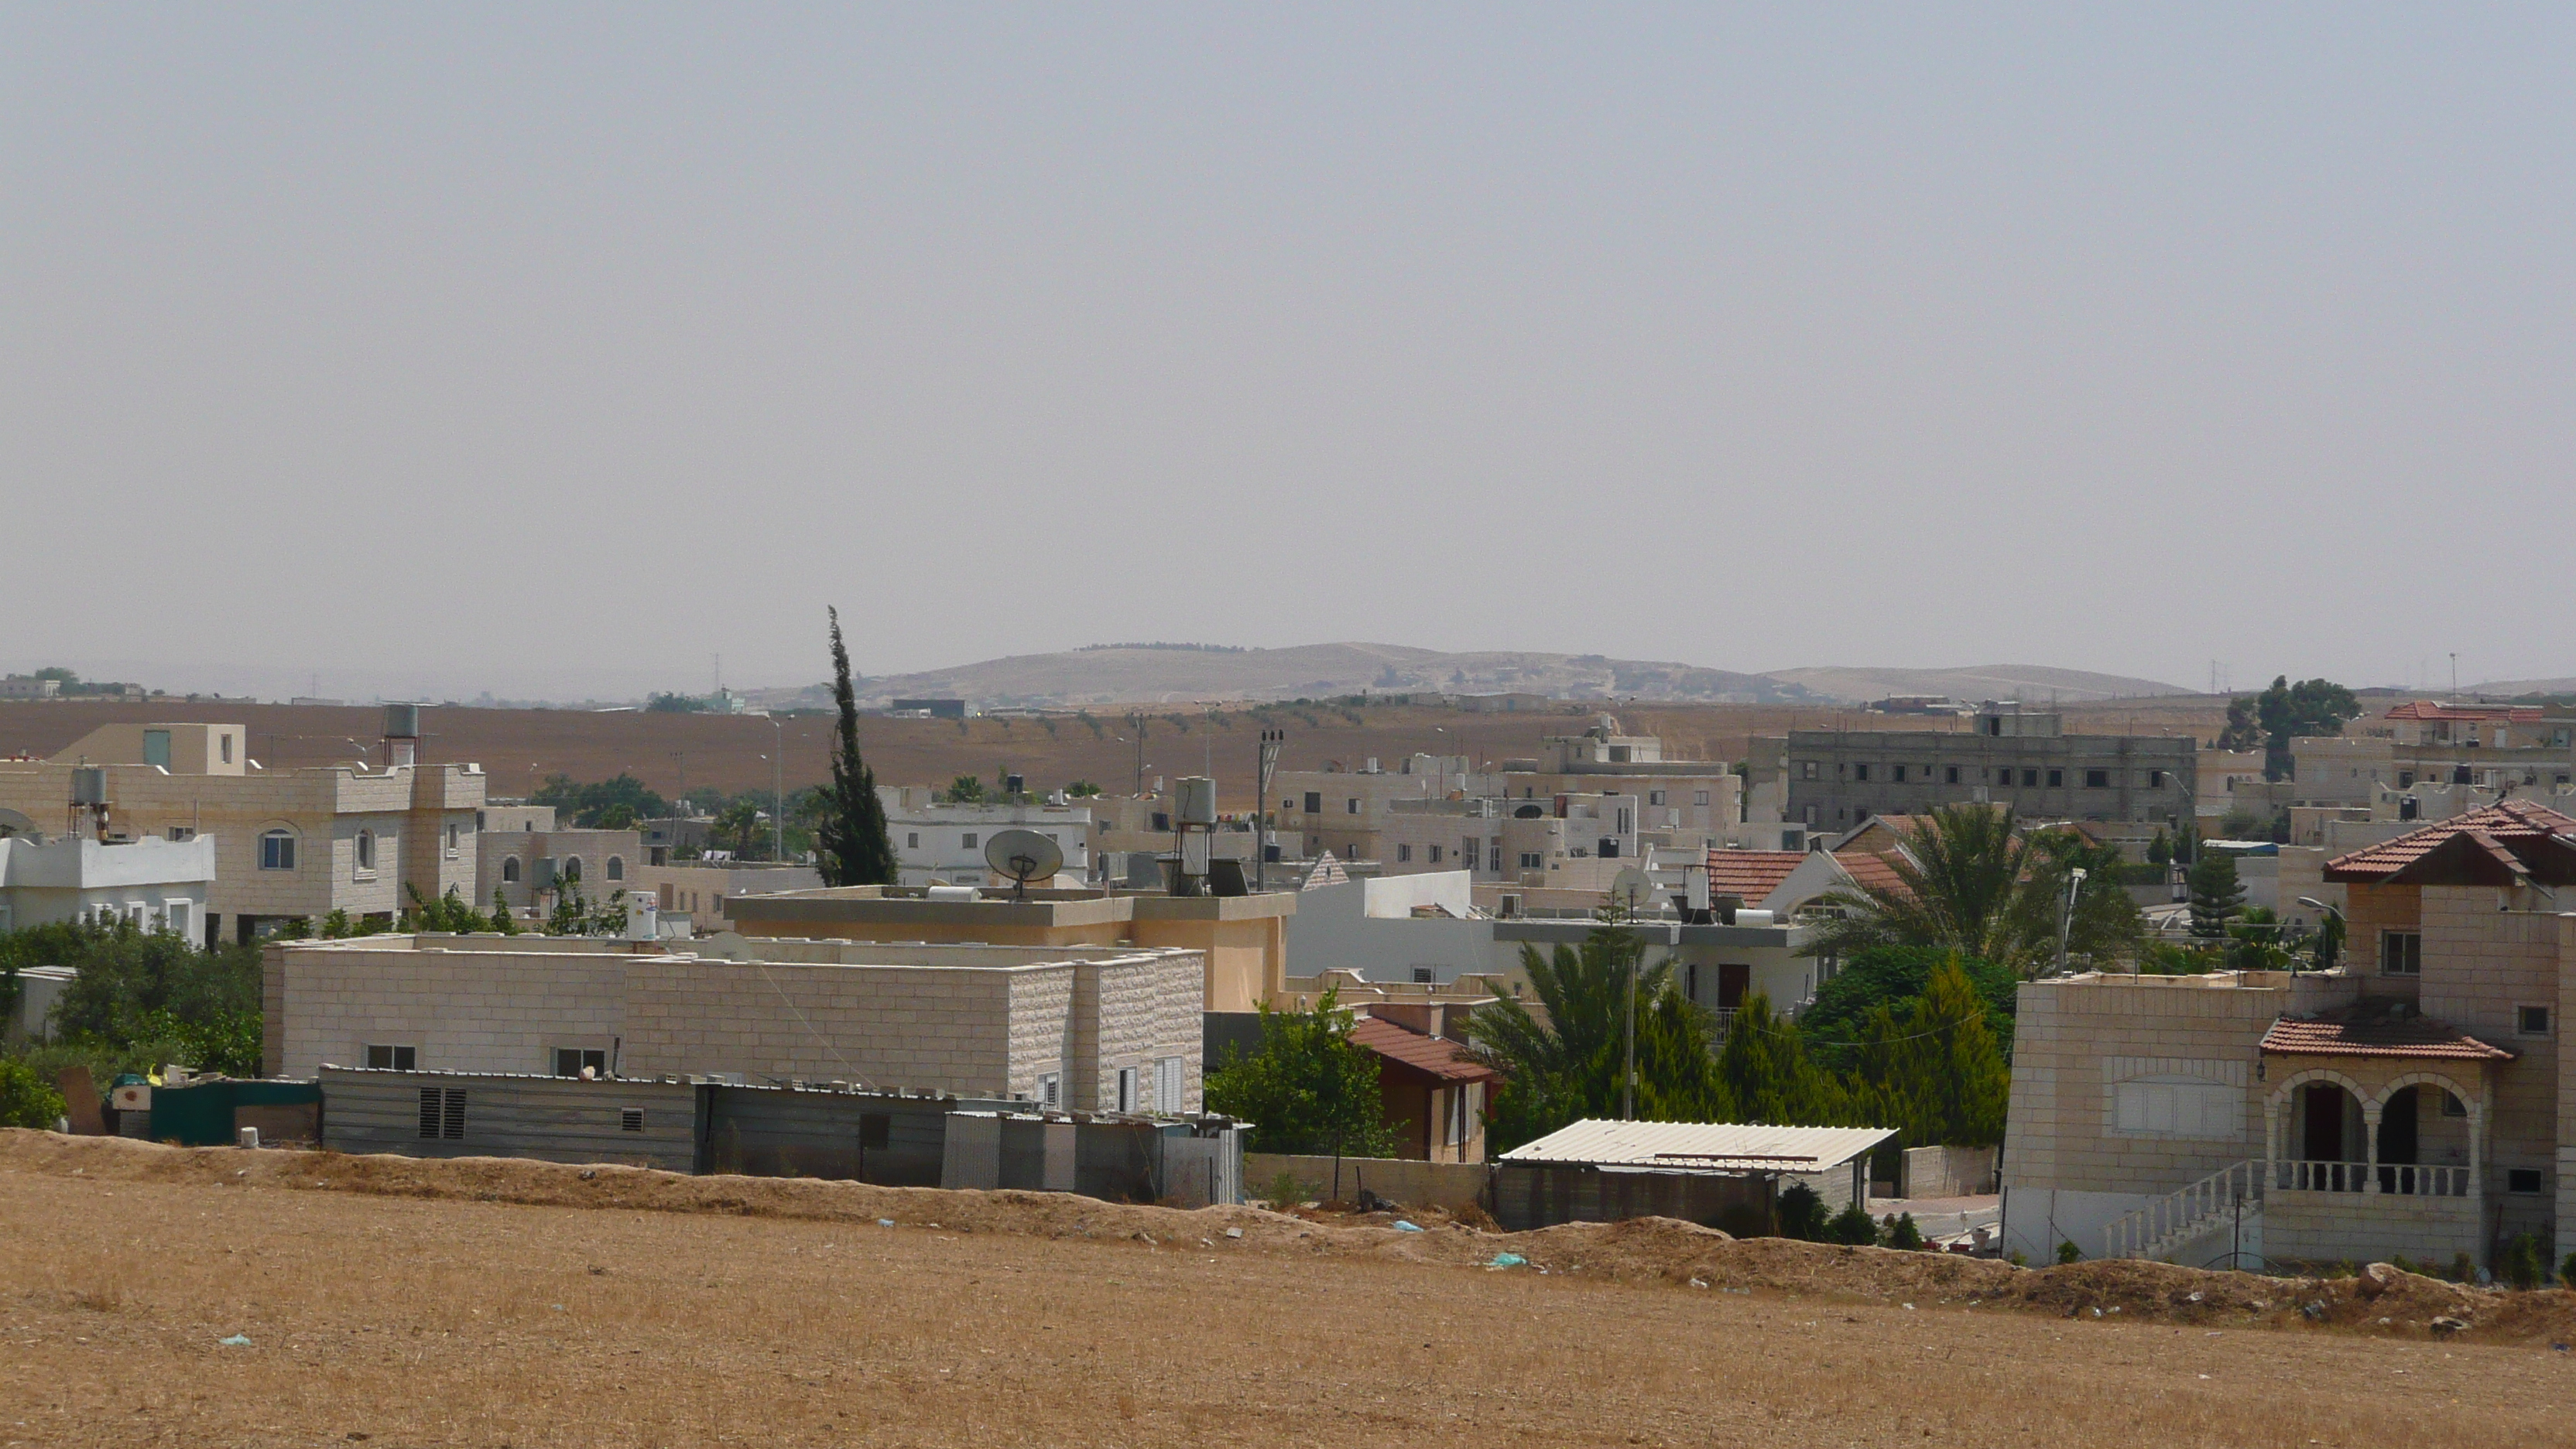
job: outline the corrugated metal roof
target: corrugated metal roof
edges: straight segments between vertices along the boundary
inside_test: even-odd
[[[1587,1119],[1501,1155],[1501,1163],[1587,1165],[1611,1170],[1697,1172],[1773,1171],[1787,1173],[1816,1172],[1848,1162],[1896,1135],[1893,1129],[1795,1127],[1754,1124],[1639,1122]]]

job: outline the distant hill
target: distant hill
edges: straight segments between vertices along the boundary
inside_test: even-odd
[[[1523,694],[1556,699],[1631,699],[1654,702],[1831,705],[1906,693],[1941,694],[1969,700],[2006,697],[2074,702],[2189,691],[2154,681],[2035,666],[1999,666],[1946,670],[1809,669],[1748,673],[1670,662],[1536,652],[1451,653],[1387,644],[1349,642],[1270,649],[1128,644],[996,659],[947,669],[865,679],[858,690],[863,706],[882,707],[899,698],[960,698],[981,709],[1020,707],[1070,708],[1320,698],[1357,694]],[[772,707],[827,705],[828,688],[754,691],[753,702]]]
[[[2556,696],[2576,694],[2576,678],[2557,678],[2490,682],[2477,685],[2467,693],[2474,696],[2497,699],[2512,698],[2529,695],[2538,696]],[[2443,697],[2437,692],[2424,692],[2426,697]]]
[[[1768,677],[1836,699],[1862,702],[1897,695],[1942,695],[1971,702],[1989,699],[2078,702],[2156,695],[2184,695],[2195,691],[2158,681],[2043,666],[1988,665],[1943,669],[1813,667],[1774,671]]]

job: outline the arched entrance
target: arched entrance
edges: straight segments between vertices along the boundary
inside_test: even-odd
[[[2319,1078],[2302,1083],[2293,1090],[2289,1138],[2295,1157],[2291,1179],[2282,1185],[2301,1190],[2363,1191],[2365,1184],[2364,1164],[2369,1157],[2367,1131],[2361,1102],[2348,1085],[2339,1079]]]

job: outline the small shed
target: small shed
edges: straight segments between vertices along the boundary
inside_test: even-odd
[[[1755,1124],[1638,1122],[1586,1119],[1501,1155],[1494,1178],[1495,1217],[1507,1230],[1518,1231],[1570,1221],[1610,1221],[1641,1216],[1673,1217],[1744,1234],[1774,1232],[1780,1180],[1833,1172],[1853,1173],[1856,1191],[1864,1192],[1868,1153],[1897,1134],[1892,1129],[1788,1127]]]
[[[208,1077],[149,1089],[148,1125],[142,1130],[151,1139],[190,1147],[233,1145],[239,1127],[258,1127],[263,1145],[318,1141],[321,1094],[317,1081],[232,1079]]]
[[[709,1084],[705,1089],[707,1121],[706,1171],[859,1181],[882,1186],[938,1186],[941,1181],[949,1116],[962,1109],[1001,1107],[1009,1104],[928,1093],[873,1092],[837,1087]]]

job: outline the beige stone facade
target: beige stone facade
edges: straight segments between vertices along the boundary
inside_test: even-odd
[[[476,813],[484,801],[485,778],[477,765],[425,764],[380,768],[358,761],[342,766],[272,772],[256,768],[243,725],[174,723],[104,725],[46,761],[0,763],[0,819],[12,812],[50,834],[66,827],[73,769],[89,765],[105,769],[111,838],[185,840],[208,836],[216,842],[216,875],[206,894],[205,934],[246,940],[291,918],[315,920],[334,910],[389,919],[409,901],[405,886],[433,899],[453,886],[462,894],[476,890]]]
[[[370,1048],[404,1050],[419,1070],[551,1073],[564,1052],[597,1052],[616,1075],[743,1074],[754,1080],[850,1080],[871,1086],[1021,1097],[1078,1110],[1114,1109],[1126,1073],[1134,1110],[1195,1111],[1200,1101],[1201,1038],[1197,999],[1202,964],[1192,951],[1116,948],[1101,950],[749,940],[726,934],[689,951],[589,938],[433,936],[271,944],[266,963],[269,1071],[309,1076],[322,1065],[367,1065]]]

